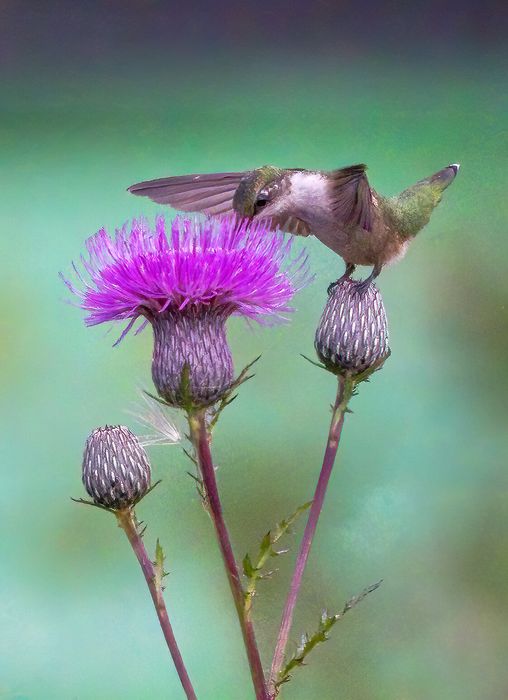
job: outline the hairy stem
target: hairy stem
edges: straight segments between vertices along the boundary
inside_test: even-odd
[[[268,700],[263,670],[254,632],[253,625],[249,615],[245,611],[245,595],[242,585],[239,571],[232,548],[226,524],[224,520],[210,448],[210,437],[204,411],[200,411],[189,415],[190,432],[203,482],[207,504],[215,529],[218,542],[224,563],[236,610],[242,632],[257,700]]]
[[[134,513],[131,508],[116,512],[119,525],[125,532],[139,562],[151,595],[161,628],[182,685],[188,700],[197,700],[194,690],[186,669],[172,629],[163,597],[161,586],[156,584],[156,573],[152,562],[145,548],[142,538],[139,533]]]
[[[294,612],[304,572],[312,544],[339,444],[345,413],[354,388],[353,380],[348,376],[339,376],[337,394],[332,413],[332,417],[325,451],[322,466],[296,562],[290,587],[282,617],[271,668],[269,686],[271,697],[275,697],[277,693],[277,682],[284,662],[285,652],[292,624]]]

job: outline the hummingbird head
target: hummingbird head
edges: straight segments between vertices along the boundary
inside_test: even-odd
[[[280,192],[280,183],[282,170],[273,166],[265,165],[248,173],[242,178],[233,198],[233,207],[236,212],[242,216],[251,218],[259,214],[273,202]]]

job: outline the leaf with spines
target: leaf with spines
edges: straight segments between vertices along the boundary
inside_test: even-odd
[[[156,587],[158,591],[162,592],[164,588],[162,584],[163,580],[168,574],[164,569],[164,565],[165,557],[163,549],[158,538],[156,542],[155,555],[155,561],[153,562],[154,570],[154,582]]]
[[[70,497],[71,500],[76,503],[92,506],[114,514],[116,515],[119,511],[116,509],[108,507],[98,503],[81,498],[75,499],[77,498]],[[140,502],[144,498],[160,484],[162,480],[159,479],[148,488],[143,495],[143,496],[136,501],[136,504]]]
[[[212,410],[208,426],[209,431],[211,432],[217,423],[222,411],[236,399],[238,395],[235,392],[241,385],[255,376],[254,373],[250,374],[249,373],[250,368],[262,357],[259,354],[255,359],[245,366],[238,376],[231,385],[226,393],[222,397],[217,405]]]
[[[198,462],[195,456],[189,452],[186,448],[183,448],[183,452],[186,457],[197,467],[198,467]]]
[[[325,642],[329,637],[329,633],[332,628],[345,614],[359,603],[368,595],[377,589],[381,585],[382,581],[378,581],[364,589],[361,593],[349,599],[345,604],[340,612],[334,615],[329,615],[326,610],[323,611],[321,617],[318,628],[314,633],[310,635],[306,633],[302,635],[301,640],[294,655],[286,664],[281,671],[275,686],[277,694],[281,685],[288,682],[291,678],[291,673],[297,668],[304,666],[306,658],[311,651],[319,644]]]
[[[92,506],[114,514],[115,514],[115,510],[94,502],[81,498],[78,499],[71,497],[71,500],[76,503]]]
[[[137,521],[136,519],[136,529],[140,537],[143,538],[144,535],[147,529],[147,524],[144,523],[144,521]]]
[[[262,538],[255,563],[254,564],[249,554],[246,554],[243,560],[243,571],[244,575],[247,579],[247,585],[245,591],[245,607],[246,613],[249,613],[252,606],[252,600],[255,594],[257,581],[263,579],[267,578],[271,575],[272,571],[264,571],[265,565],[269,558],[279,556],[287,552],[287,549],[275,549],[274,546],[290,529],[299,516],[309,508],[313,501],[309,501],[298,508],[289,516],[278,523],[273,530],[268,531]]]
[[[143,389],[143,394],[144,394],[151,399],[166,407],[173,408],[175,407],[162,398],[148,391]]]
[[[325,365],[310,358],[304,354],[300,352],[300,356],[311,364],[317,367],[326,371],[328,371]]]

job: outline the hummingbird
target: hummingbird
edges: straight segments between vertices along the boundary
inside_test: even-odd
[[[175,176],[141,182],[127,188],[134,195],[147,196],[157,203],[170,205],[179,210],[204,213],[213,216],[235,213],[240,217],[252,220],[268,219],[270,228],[282,230],[300,236],[313,235],[344,259],[346,269],[341,279],[352,276],[356,265],[372,266],[372,272],[360,285],[365,289],[380,274],[384,266],[402,258],[413,238],[429,222],[431,214],[441,200],[444,190],[455,180],[460,164],[452,164],[421,180],[395,196],[387,197],[378,193],[370,186],[366,173],[366,165],[358,164],[330,171],[301,169],[283,169],[269,164],[250,171]]]

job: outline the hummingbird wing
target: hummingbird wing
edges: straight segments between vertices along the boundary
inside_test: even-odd
[[[360,227],[368,231],[372,231],[373,217],[374,211],[370,187],[365,173],[367,165],[360,164],[329,172],[328,176],[331,184],[331,208],[338,221],[348,227]]]
[[[295,216],[289,213],[284,214],[280,214],[270,217],[272,230],[280,229],[282,231],[300,236],[309,236],[311,233],[309,226],[302,220]]]
[[[241,180],[247,174],[244,172],[199,174],[169,177],[146,181],[129,186],[128,191],[138,196],[147,196],[155,202],[162,204],[168,204],[178,210],[194,212],[201,212],[211,215],[225,214],[233,211],[233,196]]]

